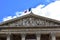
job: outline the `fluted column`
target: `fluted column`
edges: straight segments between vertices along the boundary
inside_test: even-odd
[[[40,34],[36,34],[37,40],[40,40],[41,36]]]
[[[21,34],[21,40],[25,40],[25,34]]]
[[[56,40],[56,38],[55,33],[51,33],[51,40]]]
[[[10,34],[7,35],[7,40],[10,40]]]

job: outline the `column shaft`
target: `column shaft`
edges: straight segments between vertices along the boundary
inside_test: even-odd
[[[51,33],[51,40],[56,40],[56,37],[54,33]]]
[[[10,35],[7,35],[7,40],[10,40]]]
[[[21,36],[21,40],[25,40],[25,35],[23,33]]]
[[[38,34],[37,35],[37,40],[40,40],[40,36],[42,35]]]

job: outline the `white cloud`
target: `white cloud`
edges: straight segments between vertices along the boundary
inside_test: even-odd
[[[18,17],[24,12],[16,12],[16,16]]]
[[[30,11],[29,13],[27,9],[27,13],[21,12],[16,12],[16,15],[12,17],[13,16],[9,16],[5,18],[3,18],[3,21],[5,21],[13,19],[17,17],[19,17],[30,13]]]
[[[55,0],[57,1],[51,3],[45,7],[44,6],[46,5],[39,5],[35,8],[32,8],[32,12],[35,14],[47,17],[58,20],[60,20],[60,1],[59,0]],[[12,17],[13,16],[8,16],[7,18],[3,18],[3,21],[5,21],[18,17],[28,14],[29,12],[26,13],[22,12],[16,12],[16,15]],[[43,7],[45,8],[42,8]]]
[[[44,13],[43,12],[42,7],[46,5],[39,5],[35,8],[32,8],[32,12],[35,14],[39,15],[43,15],[42,16],[46,14],[44,14],[46,12],[44,10]]]
[[[47,17],[58,20],[60,20],[60,1],[56,1],[51,3],[50,4],[43,8],[39,7],[41,6],[44,7],[41,5],[38,6],[34,9],[31,10],[36,14]]]
[[[55,20],[60,20],[60,1],[56,1],[50,4],[44,8],[43,9],[43,10],[47,10],[46,11],[45,15],[46,16],[50,18],[57,19]],[[48,15],[46,15],[46,14],[50,14]]]
[[[3,21],[6,21],[12,19],[12,16],[8,16],[7,18],[3,18]]]

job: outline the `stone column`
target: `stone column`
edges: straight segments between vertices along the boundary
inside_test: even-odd
[[[41,36],[40,34],[36,34],[37,40],[40,40]]]
[[[25,34],[21,34],[21,40],[25,40]]]
[[[7,35],[7,40],[10,40],[10,34]]]
[[[51,40],[56,40],[56,38],[55,33],[51,33]]]

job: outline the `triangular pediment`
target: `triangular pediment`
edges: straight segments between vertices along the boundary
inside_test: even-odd
[[[26,27],[30,27],[35,26],[33,27],[38,26],[59,26],[60,25],[60,21],[55,20],[48,18],[36,15],[36,14],[31,13],[20,17],[14,18],[16,19],[9,20],[5,22],[2,22],[0,25],[0,26],[13,27],[24,27],[22,26]]]

